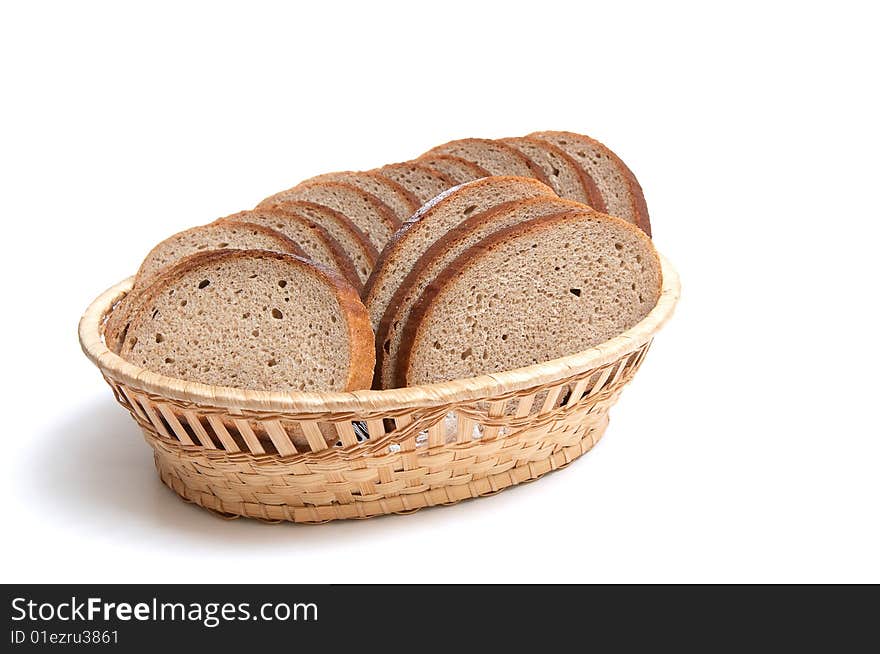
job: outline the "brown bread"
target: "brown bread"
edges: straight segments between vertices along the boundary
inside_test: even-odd
[[[404,329],[398,370],[408,386],[469,377],[522,367],[582,351],[620,334],[640,321],[657,302],[661,287],[660,261],[648,236],[625,221],[590,210],[575,210],[522,223],[500,230],[465,251],[449,265],[419,299]]]
[[[297,243],[307,259],[325,266],[338,273],[358,290],[363,286],[352,261],[339,244],[324,228],[307,218],[296,213],[275,208],[276,209],[259,209],[242,212],[216,222],[226,222],[234,220],[261,225],[277,231]]]
[[[642,189],[634,174],[617,155],[601,143],[587,136],[569,132],[555,131],[544,131],[530,134],[529,137],[536,138],[552,143],[571,156],[590,176],[595,182],[604,200],[607,213],[617,216],[639,227],[650,236],[651,232],[648,210]]]
[[[283,202],[298,200],[312,202],[326,206],[343,214],[365,234],[379,252],[400,223],[391,210],[375,196],[353,185],[339,182],[314,182],[297,186],[269,197],[261,202],[257,208],[269,208]]]
[[[362,293],[363,298],[371,317],[371,324],[376,329],[395,291],[423,253],[438,239],[451,229],[472,215],[482,212],[504,202],[538,196],[556,196],[550,188],[534,179],[517,177],[488,177],[455,187],[440,195],[424,206],[402,226],[382,253]]]
[[[469,218],[451,229],[431,246],[418,260],[399,286],[389,302],[376,331],[377,348],[376,352],[377,374],[373,384],[384,388],[400,387],[404,380],[396,378],[397,358],[403,332],[413,306],[425,290],[448,265],[464,251],[493,233],[510,226],[531,220],[538,217],[575,209],[586,209],[585,205],[573,201],[551,196],[541,196],[522,200],[506,202]]]
[[[334,272],[298,257],[277,253],[252,250],[221,250],[190,256],[158,279],[140,296],[120,355],[132,363],[161,374],[190,381],[255,390],[280,391],[342,391],[368,387],[372,376],[373,340],[365,310],[351,286]]]
[[[366,236],[349,219],[339,212],[323,205],[305,201],[278,202],[275,209],[301,215],[321,226],[336,240],[352,260],[362,284],[366,282],[378,256],[378,252]]]

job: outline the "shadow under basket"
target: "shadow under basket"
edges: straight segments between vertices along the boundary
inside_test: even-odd
[[[109,289],[91,304],[78,324],[82,349],[102,373],[120,404],[128,410],[154,451],[155,463],[162,481],[184,499],[225,516],[308,523],[402,513],[491,494],[561,468],[591,449],[608,426],[608,410],[642,364],[653,337],[672,313],[680,292],[678,276],[662,256],[663,288],[658,304],[638,325],[607,342],[570,356],[515,370],[437,384],[384,391],[365,390],[345,393],[265,392],[213,386],[161,376],[127,362],[107,348],[102,335],[106,317],[131,287],[131,278]]]

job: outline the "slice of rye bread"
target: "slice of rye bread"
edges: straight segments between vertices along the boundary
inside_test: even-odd
[[[365,309],[351,286],[333,271],[295,256],[258,250],[219,250],[194,255],[181,262],[147,289],[134,313],[120,356],[133,363],[164,375],[190,381],[254,390],[281,391],[346,391],[369,387],[373,371],[373,339]]]
[[[553,189],[561,197],[585,204],[600,212],[605,210],[604,201],[594,181],[584,169],[573,159],[563,151],[549,142],[527,137],[513,137],[499,140],[518,150],[541,168]]]
[[[387,241],[400,224],[390,208],[373,195],[353,185],[339,182],[317,182],[306,184],[302,184],[274,195],[262,201],[257,208],[267,208],[287,201],[302,200],[321,204],[340,212],[347,217],[366,235],[377,250],[381,251]]]
[[[503,203],[481,213],[474,215],[451,229],[424,252],[403,280],[390,300],[376,331],[377,350],[376,355],[377,374],[374,383],[382,388],[394,388],[403,384],[403,380],[396,378],[397,356],[401,343],[402,327],[407,324],[412,308],[424,291],[448,265],[463,252],[497,231],[542,216],[556,214],[566,211],[587,209],[585,205],[571,200],[548,196],[540,196],[531,198]]]
[[[549,185],[549,181],[544,174],[541,168],[518,150],[500,141],[485,139],[469,138],[449,142],[431,149],[419,158],[441,154],[456,156],[473,162],[486,170],[493,175],[531,177]]]
[[[265,226],[286,236],[295,242],[302,250],[306,258],[314,262],[325,266],[338,273],[358,291],[363,286],[352,261],[336,240],[332,238],[324,228],[304,216],[288,211],[275,208],[244,211],[229,217],[214,222],[238,221]]]
[[[309,179],[302,183],[308,183],[320,181],[333,181],[351,184],[372,194],[389,207],[400,221],[405,220],[415,212],[422,203],[408,190],[396,182],[374,171],[343,171],[323,174]]]
[[[281,211],[287,211],[306,217],[322,227],[337,241],[351,258],[355,266],[361,282],[365,283],[378,257],[378,252],[363,232],[343,214],[335,210],[320,204],[304,201],[279,202],[274,208]]]
[[[439,171],[458,184],[464,183],[485,177],[490,176],[489,172],[480,166],[472,162],[462,158],[450,155],[426,155],[421,158],[421,163],[431,169]]]
[[[423,204],[456,184],[454,180],[438,170],[425,166],[420,163],[411,161],[387,165],[377,169],[376,172],[396,182],[405,188],[417,198],[420,204]]]
[[[624,220],[589,210],[577,210],[539,218],[503,229],[466,250],[443,271],[418,301],[405,328],[398,363],[400,374],[408,386],[469,377],[522,367],[573,354],[608,340],[639,323],[655,305],[660,295],[662,276],[659,258],[648,236]]]
[[[552,143],[570,155],[594,180],[604,200],[607,213],[617,216],[639,227],[650,236],[651,232],[648,210],[642,189],[634,174],[617,155],[601,143],[587,136],[564,131],[541,131],[527,136]]]
[[[487,177],[452,188],[427,203],[397,231],[381,255],[361,295],[370,314],[372,327],[377,327],[395,291],[423,253],[449,230],[473,215],[505,202],[539,196],[557,197],[550,188],[534,179],[517,177]]]
[[[158,244],[148,253],[136,274],[132,289],[114,308],[105,325],[105,341],[109,349],[118,352],[130,320],[134,299],[164,271],[186,257],[204,251],[228,248],[270,250],[301,256],[306,255],[295,241],[274,229],[261,225],[233,220],[228,220],[192,228],[175,234]]]

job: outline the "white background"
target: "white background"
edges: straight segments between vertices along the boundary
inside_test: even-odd
[[[180,581],[377,582],[478,581],[697,582],[880,581],[877,295],[878,291],[878,125],[876,20],[856,3],[738,3],[726,12],[705,3],[445,3],[144,4],[139,11],[127,3],[5,3],[0,14],[0,208],[3,214],[3,494],[2,581]],[[605,142],[630,164],[644,185],[658,246],[679,268],[684,292],[677,314],[657,339],[644,367],[614,410],[608,434],[593,452],[563,472],[490,498],[401,517],[306,527],[223,521],[180,501],[157,480],[147,444],[78,347],[75,328],[81,311],[100,291],[133,272],[148,247],[170,233],[244,208],[312,174],[406,159],[451,138],[519,136],[540,128],[585,132]]]

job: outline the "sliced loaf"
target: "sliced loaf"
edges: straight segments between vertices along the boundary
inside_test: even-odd
[[[256,390],[279,391],[341,391],[368,387],[372,376],[373,340],[366,312],[351,286],[330,270],[290,255],[254,250],[220,250],[191,256],[163,275],[143,293],[135,311],[120,355],[126,360],[161,374],[194,382]]]
[[[380,174],[396,182],[405,188],[416,197],[421,205],[445,190],[455,185],[455,181],[440,171],[423,165],[417,162],[404,162],[395,164],[390,164],[375,170]]]
[[[199,252],[229,248],[269,250],[304,256],[304,252],[297,243],[274,229],[260,225],[232,220],[227,220],[189,229],[171,236],[157,245],[148,253],[136,274],[132,289],[114,309],[105,326],[105,341],[111,350],[118,352],[130,320],[131,307],[134,299],[164,271],[186,257]]]
[[[464,183],[485,177],[490,176],[489,172],[480,166],[470,161],[455,156],[438,154],[434,155],[426,155],[420,158],[421,163],[431,169],[439,171],[458,184]]]
[[[424,252],[449,230],[468,218],[504,202],[539,196],[556,196],[552,189],[534,179],[517,177],[487,177],[454,187],[426,204],[398,230],[381,255],[363,291],[362,295],[371,317],[371,324],[376,328],[397,288]]]
[[[353,185],[339,182],[316,182],[297,186],[269,197],[259,204],[258,208],[272,207],[282,202],[302,200],[321,204],[340,212],[352,221],[370,240],[376,249],[380,251],[400,223],[389,207],[373,195]]]
[[[502,138],[502,142],[518,150],[541,168],[550,185],[559,196],[583,203],[599,211],[605,211],[604,202],[594,181],[580,165],[562,150],[548,142],[528,137]]]
[[[325,266],[338,273],[358,290],[363,286],[352,261],[339,244],[325,229],[313,221],[299,214],[276,208],[245,211],[217,222],[226,222],[230,219],[268,227],[286,236],[298,244],[307,259]]]
[[[659,258],[646,234],[620,219],[590,210],[575,210],[556,215],[541,217],[500,230],[468,249],[447,267],[416,303],[404,332],[398,366],[407,386],[464,378],[522,367],[573,354],[603,342],[633,327],[653,308],[659,298],[662,281]]]
[[[544,131],[530,134],[529,137],[536,138],[552,143],[571,156],[594,180],[605,203],[607,212],[638,226],[647,234],[651,235],[650,222],[646,202],[641,187],[633,173],[617,155],[601,143],[587,136],[564,131]]]
[[[431,149],[419,158],[441,154],[456,156],[475,163],[493,175],[532,177],[548,184],[547,179],[540,167],[516,149],[502,142],[489,139],[468,138],[449,142]]]
[[[374,171],[342,171],[323,174],[309,179],[302,183],[308,183],[320,181],[333,181],[351,184],[372,194],[389,207],[400,221],[405,220],[415,212],[421,204],[415,196],[398,183]]]
[[[320,204],[304,201],[279,202],[274,208],[283,211],[289,211],[295,214],[304,216],[322,227],[336,240],[353,261],[362,284],[366,282],[378,256],[378,252],[366,236],[356,225],[340,212]]]
[[[413,266],[392,296],[376,330],[377,350],[377,374],[373,384],[381,384],[381,388],[391,388],[403,385],[403,380],[395,378],[397,359],[404,327],[407,323],[413,306],[425,290],[447,266],[464,251],[497,231],[539,217],[577,209],[586,209],[585,205],[569,200],[551,196],[540,196],[531,198],[503,203],[481,213],[476,214],[454,227],[429,247]]]

